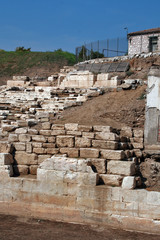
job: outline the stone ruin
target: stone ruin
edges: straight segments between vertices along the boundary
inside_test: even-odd
[[[158,150],[157,130],[153,132],[155,142],[150,142],[150,135],[152,131],[148,130],[148,126],[151,126],[150,119],[154,111],[158,120],[158,112],[150,103],[151,92],[158,81],[157,70],[151,69],[149,77],[153,82],[149,88],[147,99],[148,110],[144,137],[143,129],[133,129],[126,127],[119,129],[114,129],[108,126],[88,126],[70,123],[64,124],[55,124],[54,121],[57,117],[61,117],[61,112],[66,108],[79,105],[91,98],[112,90],[119,90],[120,86],[107,85],[95,86],[100,81],[118,81],[116,77],[108,80],[109,73],[99,73],[94,81],[95,74],[88,72],[78,72],[73,74],[66,68],[57,76],[53,75],[46,81],[40,81],[36,79],[30,79],[26,76],[14,77],[12,81],[8,81],[6,86],[1,87],[0,96],[0,117],[1,121],[0,138],[0,213],[48,219],[59,221],[74,222],[86,224],[95,224],[110,225],[115,227],[138,231],[144,231],[152,233],[160,233],[160,191],[147,191],[146,187],[152,187],[151,175],[152,171],[147,162],[154,161],[154,167],[158,162],[158,152],[154,153],[155,149],[154,143]],[[156,183],[158,184],[160,174],[156,173]],[[58,81],[59,87],[53,86],[54,80]],[[147,166],[149,175],[145,176]],[[82,86],[78,85],[82,78]],[[154,125],[156,129],[160,125]]]

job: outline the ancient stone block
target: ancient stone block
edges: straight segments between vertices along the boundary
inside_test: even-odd
[[[136,181],[135,177],[131,176],[128,176],[123,178],[122,187],[124,189],[129,189],[127,190],[131,189],[134,189],[136,186]]]
[[[102,159],[98,159],[90,158],[92,159],[87,159],[88,161],[88,165],[91,166],[91,167],[93,171],[98,173],[101,174],[105,174],[106,172],[106,160]]]
[[[51,157],[52,156],[48,154],[46,155],[38,155],[38,166],[40,164],[45,160]]]
[[[58,147],[70,147],[70,148],[74,147],[74,137],[72,136],[57,136],[56,141]]]
[[[60,153],[65,154],[67,154],[68,157],[74,158],[75,156],[75,158],[79,157],[79,150],[75,148],[60,148]]]
[[[101,139],[99,140],[113,141],[119,141],[119,136],[117,134],[108,132],[97,132],[95,135],[95,139],[99,139],[97,140]]]
[[[29,167],[29,173],[32,175],[37,175],[37,171],[38,165],[32,165],[30,166]]]
[[[46,138],[44,136],[40,135],[32,135],[32,141],[41,142],[46,142]]]
[[[28,153],[32,153],[33,149],[32,143],[28,142],[26,144],[26,152]]]
[[[114,150],[118,149],[118,143],[113,141],[109,141],[99,140],[92,140],[92,146],[95,148],[109,149]]]
[[[114,186],[114,187],[117,186],[117,187],[121,186],[121,185],[123,178],[121,175],[104,174],[100,174],[100,177],[103,181],[105,185]]]
[[[0,165],[9,165],[13,163],[13,156],[9,153],[0,153]]]
[[[17,134],[9,134],[8,139],[9,142],[18,142],[19,140]]]
[[[25,151],[26,149],[26,145],[27,144],[23,143],[18,142],[20,143],[15,143],[14,146],[17,151]]]
[[[125,158],[125,154],[123,150],[116,150],[118,151],[110,150],[101,150],[101,157],[106,159],[115,160],[120,160]]]
[[[55,143],[56,139],[56,138],[52,136],[53,137],[47,137],[48,144],[49,143]]]
[[[78,131],[78,124],[74,123],[68,123],[66,124],[65,125],[65,129],[68,131]]]
[[[12,153],[13,149],[13,148],[12,144],[11,144],[7,142],[0,142],[0,153]]]
[[[100,126],[96,125],[98,126],[93,126],[94,131],[101,132],[112,132],[113,128],[112,130],[112,127],[108,126]]]
[[[75,147],[80,148],[84,148],[92,146],[91,145],[91,139],[84,138],[80,138],[76,137],[75,140]]]
[[[67,135],[80,136],[82,135],[82,132],[80,131],[67,131],[66,133]]]
[[[17,128],[15,131],[16,134],[26,134],[28,131],[28,129],[26,128]]]
[[[19,141],[22,142],[30,142],[31,140],[31,136],[27,134],[20,134],[19,137]]]
[[[51,135],[56,136],[61,135],[65,135],[66,131],[64,130],[52,130],[51,133]]]
[[[51,126],[52,125],[48,122],[44,122],[43,124],[42,122],[42,129],[45,130],[50,130]]]
[[[92,126],[80,125],[78,125],[78,131],[87,132],[91,132],[93,128]]]
[[[49,154],[53,154],[51,155],[55,154],[58,154],[59,153],[59,149],[57,148],[46,148],[46,153]]]
[[[43,144],[42,142],[32,142],[32,147],[37,148],[42,148]]]
[[[49,136],[51,135],[51,130],[41,130],[39,131],[40,135]]]
[[[33,164],[33,165],[37,164],[37,155],[33,153],[31,154],[21,151],[16,151],[15,156],[15,160],[18,165],[29,165]]]
[[[0,176],[3,177],[3,176],[6,177],[12,177],[13,175],[13,169],[12,165],[7,165],[1,166],[0,164]]]
[[[107,162],[107,173],[110,174],[114,174],[127,176],[131,176],[135,175],[136,171],[135,167],[135,163],[127,161],[112,161],[114,160]]]
[[[99,156],[99,150],[97,149],[93,149],[81,148],[80,151],[80,157],[83,158],[98,158]]]
[[[33,148],[33,153],[40,154],[45,154],[46,153],[46,149],[44,148]]]
[[[53,124],[51,128],[53,130],[64,130],[64,125],[60,124]]]
[[[39,131],[36,129],[28,129],[28,134],[33,135],[38,135]]]
[[[18,174],[22,175],[27,175],[29,170],[29,167],[25,165],[15,165],[13,166],[14,172],[16,175],[20,175]]]
[[[83,132],[82,135],[82,137],[92,139],[94,139],[95,135],[95,133],[91,132]]]
[[[143,149],[144,147],[143,143],[132,143],[132,144],[135,150],[136,149]]]
[[[45,148],[55,148],[56,145],[53,143],[44,143],[41,145]]]
[[[142,129],[134,129],[133,132],[134,137],[137,138],[143,138],[144,132]]]
[[[12,125],[3,124],[2,127],[3,132],[4,131],[11,132],[15,130],[16,128],[16,126]]]
[[[133,135],[132,128],[128,127],[122,127],[121,132],[121,136],[127,137],[131,138]]]

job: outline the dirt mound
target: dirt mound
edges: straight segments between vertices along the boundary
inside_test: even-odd
[[[69,123],[67,122],[89,125],[107,125],[111,126],[115,128],[120,128],[124,126],[129,126],[134,128],[138,127],[140,128],[144,126],[145,99],[143,97],[147,86],[141,86],[134,90],[128,90],[117,92],[110,92],[100,96],[92,99],[86,102],[81,106],[76,107],[67,109],[62,113],[62,117],[55,122],[58,123]]]

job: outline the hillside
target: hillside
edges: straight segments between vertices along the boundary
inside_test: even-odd
[[[38,76],[41,77],[48,77],[48,76],[57,72],[65,65],[74,65],[75,63],[75,55],[71,53],[62,51],[61,49],[60,49],[53,52],[37,52],[21,51],[9,52],[1,50],[0,53],[0,85],[1,85],[5,84],[6,80],[11,79],[13,75],[26,75],[30,77]]]

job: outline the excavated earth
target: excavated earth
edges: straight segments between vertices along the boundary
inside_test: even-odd
[[[55,121],[57,123],[76,123],[88,125],[106,125],[111,126],[118,129],[124,126],[129,126],[134,128],[138,127],[143,129],[144,125],[145,101],[146,85],[142,85],[144,86],[140,86],[135,90],[122,90],[118,92],[108,92],[103,95],[94,98],[86,102],[81,106],[73,107],[65,110],[62,114],[61,118]]]

